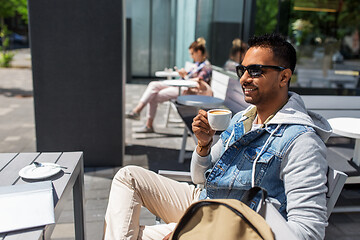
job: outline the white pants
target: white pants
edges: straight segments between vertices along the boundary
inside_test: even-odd
[[[168,178],[159,175],[153,172],[137,166],[126,166],[118,171],[113,180],[109,197],[109,201],[105,217],[107,226],[105,232],[105,240],[141,239],[160,240],[174,229],[175,226],[189,205],[198,200],[201,189],[189,184],[178,182]],[[163,220],[166,224],[150,226],[140,226],[139,221],[141,206],[146,207],[149,211]]]
[[[171,87],[165,84],[161,81],[154,81],[150,82],[142,96],[140,100],[144,105],[148,104],[147,113],[147,118],[154,119],[155,117],[156,112],[158,104],[159,103],[170,100],[171,99],[176,99],[179,94],[179,88],[177,87]],[[183,92],[185,88],[182,88]]]

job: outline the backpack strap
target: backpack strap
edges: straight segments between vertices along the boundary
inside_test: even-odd
[[[263,203],[267,197],[267,191],[265,189],[258,186],[255,186],[248,190],[244,193],[241,199],[241,202],[245,203],[249,207],[252,201],[255,197],[260,191],[262,192],[262,196],[261,199]]]

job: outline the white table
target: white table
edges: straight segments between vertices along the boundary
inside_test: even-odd
[[[84,197],[84,179],[83,156],[83,152],[58,152],[38,153],[0,153],[0,186],[18,185],[41,180],[30,180],[22,179],[18,174],[19,170],[28,165],[32,164],[35,160],[38,162],[45,162],[56,163],[67,168],[53,176],[43,180],[52,180],[54,192],[55,221],[57,221],[64,207],[64,205],[72,190],[73,194],[75,233],[75,240],[82,240],[86,239],[85,234]],[[25,229],[26,230],[13,231],[9,233],[0,233],[0,240],[10,240],[14,239],[21,240],[31,240],[50,239],[54,224],[51,225],[43,226]]]
[[[342,136],[351,138],[355,139],[355,144],[354,155],[352,160],[355,165],[360,166],[360,118],[345,118],[340,117],[342,118],[333,118],[328,120],[328,121],[333,129],[334,133]]]
[[[155,74],[156,77],[165,77],[169,80],[173,78],[179,77],[179,73],[176,71],[156,71]]]
[[[184,80],[181,79],[177,80],[164,80],[163,83],[169,86],[172,86],[179,87],[179,97],[181,94],[181,87],[184,87],[193,88],[198,86],[198,83],[196,81],[188,80]]]

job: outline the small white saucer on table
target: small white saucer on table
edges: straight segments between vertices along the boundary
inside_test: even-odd
[[[332,128],[334,133],[342,136],[351,138],[355,139],[355,146],[353,159],[353,163],[360,167],[360,118],[339,117],[341,118],[333,118],[328,120],[328,121]]]

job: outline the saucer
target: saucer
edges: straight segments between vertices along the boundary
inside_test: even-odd
[[[41,163],[45,166],[37,167],[36,168],[35,164],[32,164],[23,168],[19,171],[19,176],[23,177],[21,178],[32,179],[42,179],[47,178],[56,174],[61,171],[60,165],[53,163]]]

